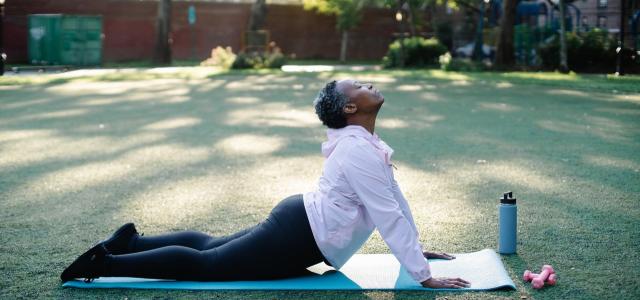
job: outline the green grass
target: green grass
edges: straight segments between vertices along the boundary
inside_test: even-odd
[[[537,299],[631,299],[640,297],[640,225],[640,94],[638,77],[618,78],[547,73],[448,73],[437,71],[402,71],[290,74],[279,72],[203,72],[186,69],[167,74],[150,74],[143,69],[130,74],[90,76],[62,80],[48,77],[0,78],[0,270],[0,299],[29,298],[110,298],[353,299],[420,299],[429,298],[470,299],[518,298]],[[309,103],[325,81],[334,77],[370,80],[387,96],[375,131],[395,149],[396,177],[411,205],[424,245],[433,251],[468,252],[497,246],[497,198],[504,191],[512,189],[519,201],[519,254],[502,258],[518,289],[514,291],[459,293],[443,292],[214,292],[61,289],[58,275],[78,255],[126,221],[133,221],[147,236],[175,230],[194,229],[220,236],[260,222],[278,200],[316,187],[323,160],[318,149],[326,136]],[[559,285],[538,291],[519,280],[524,269],[539,269],[542,264],[552,264],[559,274]],[[360,253],[389,253],[388,248],[376,233]]]

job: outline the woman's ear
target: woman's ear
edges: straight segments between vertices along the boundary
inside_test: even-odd
[[[343,112],[346,114],[352,114],[356,112],[357,110],[357,105],[356,107],[355,103],[347,103],[343,109]]]

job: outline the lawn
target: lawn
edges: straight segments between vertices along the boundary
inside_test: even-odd
[[[380,299],[412,298],[483,299],[563,299],[640,298],[640,89],[640,77],[619,78],[538,73],[448,73],[437,71],[400,71],[293,74],[278,72],[210,72],[186,68],[173,72],[151,73],[141,69],[123,73],[71,77],[49,76],[0,78],[0,271],[0,298],[172,298],[299,299],[303,298]],[[192,228],[220,236],[260,222],[280,199],[315,188],[323,164],[319,143],[325,140],[325,131],[313,112],[311,100],[327,79],[349,77],[372,82],[387,96],[375,130],[395,151],[396,177],[410,202],[424,245],[430,250],[458,253],[497,247],[498,196],[511,189],[519,200],[518,254],[502,258],[517,287],[516,291],[458,293],[446,292],[273,292],[105,290],[62,289],[58,275],[74,258],[125,222],[132,221],[147,235]],[[520,279],[525,269],[538,270],[544,264],[552,264],[558,273],[558,286],[537,291]],[[364,253],[390,253],[377,232],[359,252]]]

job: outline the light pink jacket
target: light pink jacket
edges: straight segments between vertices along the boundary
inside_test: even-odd
[[[350,125],[340,129],[328,129],[328,140],[322,144],[322,153],[326,158],[323,168],[323,173],[319,180],[318,190],[304,194],[305,209],[316,241],[320,250],[333,267],[339,269],[367,240],[376,227],[384,240],[400,263],[418,283],[431,278],[429,265],[423,255],[422,246],[419,242],[419,235],[407,202],[394,178],[391,162],[392,149],[374,133],[373,135],[361,126]]]

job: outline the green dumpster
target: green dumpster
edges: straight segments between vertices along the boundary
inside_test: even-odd
[[[73,65],[78,66],[97,65],[101,64],[102,56],[102,16],[88,16],[53,14],[37,14],[35,15],[29,15],[28,46],[29,60],[31,64],[40,65]]]

